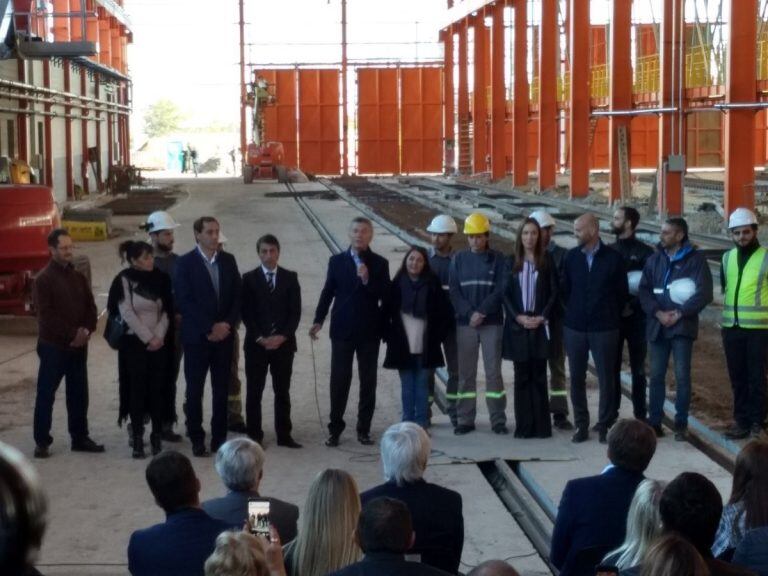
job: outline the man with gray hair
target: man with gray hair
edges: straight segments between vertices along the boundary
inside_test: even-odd
[[[202,504],[203,510],[212,517],[237,527],[242,527],[247,517],[249,499],[259,499],[270,503],[270,520],[279,533],[281,542],[288,542],[296,538],[299,510],[297,506],[274,498],[264,497],[259,494],[259,485],[262,479],[265,456],[263,449],[254,441],[246,437],[238,437],[223,444],[216,453],[215,468],[228,490],[227,496],[208,500]]]
[[[419,555],[421,562],[453,574],[458,574],[464,539],[462,499],[459,493],[427,482],[423,479],[431,450],[431,439],[420,426],[411,422],[402,422],[390,426],[381,438],[381,454],[385,483],[361,493],[361,505],[383,496],[403,501],[411,512],[415,542],[408,554]]]

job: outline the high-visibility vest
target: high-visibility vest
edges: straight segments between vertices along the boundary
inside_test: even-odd
[[[723,268],[726,277],[725,296],[723,310],[723,326],[731,327],[737,324],[740,328],[751,329],[768,329],[768,283],[765,278],[768,273],[768,250],[760,246],[750,257],[740,274],[739,270],[737,249],[735,248],[725,253],[722,260]]]

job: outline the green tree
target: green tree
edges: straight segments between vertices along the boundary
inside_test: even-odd
[[[144,131],[148,137],[154,137],[168,134],[178,129],[183,119],[183,115],[179,108],[173,101],[165,99],[161,99],[149,106],[144,116]]]

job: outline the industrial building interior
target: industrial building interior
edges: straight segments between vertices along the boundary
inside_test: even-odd
[[[738,208],[765,246],[768,217],[768,0],[389,0],[283,0],[274,6],[246,0],[0,0],[0,529],[8,517],[3,481],[3,458],[29,463],[49,501],[45,538],[29,556],[46,576],[115,575],[128,573],[131,535],[165,518],[148,487],[137,436],[122,426],[126,363],[106,336],[115,279],[135,263],[118,250],[126,240],[151,243],[153,258],[161,258],[156,234],[169,231],[172,256],[200,251],[200,217],[209,216],[220,226],[220,240],[206,262],[216,299],[221,297],[213,266],[223,251],[236,258],[238,275],[262,268],[261,240],[278,235],[277,256],[301,283],[292,375],[293,447],[273,435],[272,388],[262,386],[265,435],[250,434],[246,425],[228,428],[229,440],[249,435],[265,448],[264,472],[253,489],[297,504],[301,519],[311,511],[308,493],[324,469],[348,471],[359,495],[382,482],[381,440],[389,426],[403,419],[400,372],[382,366],[389,333],[381,339],[375,416],[369,433],[351,426],[364,370],[353,374],[345,435],[328,444],[326,435],[333,404],[333,317],[348,301],[336,301],[326,329],[316,321],[334,258],[349,250],[361,286],[367,286],[351,246],[354,223],[368,222],[372,249],[388,261],[390,276],[407,272],[406,254],[436,247],[434,221],[445,223],[448,251],[468,251],[468,239],[485,234],[507,264],[521,247],[518,237],[534,214],[544,214],[550,236],[563,253],[584,248],[573,227],[588,218],[607,245],[620,237],[613,222],[617,209],[636,208],[641,219],[633,234],[652,254],[671,218],[685,217],[691,240],[715,286],[713,299],[695,315],[689,420],[681,434],[676,419],[677,357],[662,378],[663,423],[652,425],[657,444],[646,476],[665,483],[689,470],[707,477],[727,505],[743,447],[753,439],[765,445],[765,423],[732,437],[736,401],[722,333],[727,297],[719,284],[735,242],[728,219]],[[477,425],[458,433],[450,402],[460,399],[448,365],[433,368],[425,480],[457,491],[463,500],[463,534],[453,574],[470,574],[488,559],[499,559],[525,576],[562,574],[551,553],[559,505],[571,480],[612,470],[605,429],[587,428],[583,438],[553,423],[550,437],[520,438],[511,430],[517,368],[506,356],[498,371],[502,390],[489,391],[486,366],[476,373]],[[70,453],[67,386],[58,386],[50,443],[43,451],[33,430],[42,370],[36,281],[56,251],[48,236],[61,227],[74,242],[72,267],[86,277],[98,316],[97,327],[85,336],[86,404],[91,431],[105,455]],[[186,375],[179,332],[169,336],[178,370],[171,378],[176,419],[162,448],[190,456],[201,502],[228,492],[219,475],[217,449],[195,446],[187,429]],[[225,109],[213,129],[177,125],[151,136],[146,126],[146,97],[172,100],[195,86],[212,97],[188,116]],[[249,346],[263,345],[238,318],[222,341],[237,340],[227,395],[231,410],[247,414]],[[633,411],[635,363],[621,336],[616,373],[617,419],[648,420]],[[174,85],[172,71],[213,52],[218,70],[201,67],[187,85]],[[549,397],[573,406],[564,345],[559,341],[563,388],[554,391],[550,364]],[[598,374],[592,354],[586,396],[592,415],[600,410]],[[492,426],[491,399],[505,398],[510,430]],[[757,306],[766,311],[768,255],[758,270]],[[140,82],[142,67],[167,71],[168,79],[152,87]],[[183,35],[183,17],[199,19],[208,36]],[[213,413],[213,382],[204,381],[204,418]],[[152,44],[150,58],[131,60],[131,46]],[[584,575],[594,575],[599,549],[587,555]],[[0,530],[0,575],[4,573],[5,534]],[[643,379],[653,362],[643,348]],[[486,223],[480,232],[465,223],[478,219]],[[166,227],[153,232],[151,214]],[[638,290],[643,267],[632,269]],[[608,565],[598,576],[619,576]]]

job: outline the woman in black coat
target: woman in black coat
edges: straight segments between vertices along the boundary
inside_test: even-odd
[[[548,322],[550,315],[555,312],[558,294],[557,270],[551,257],[543,247],[540,227],[536,220],[527,217],[518,231],[508,279],[504,294],[505,319],[502,354],[504,359],[512,360],[514,364],[514,408],[516,424],[515,438],[551,437],[551,427],[547,383],[547,360],[551,349]]]
[[[411,247],[405,255],[403,262],[392,283],[387,306],[387,349],[383,367],[398,370],[401,378],[403,412],[402,421],[414,421],[425,429],[428,425],[428,378],[431,371],[444,364],[441,343],[452,319],[450,305],[438,279],[430,268],[427,252],[421,247]]]

